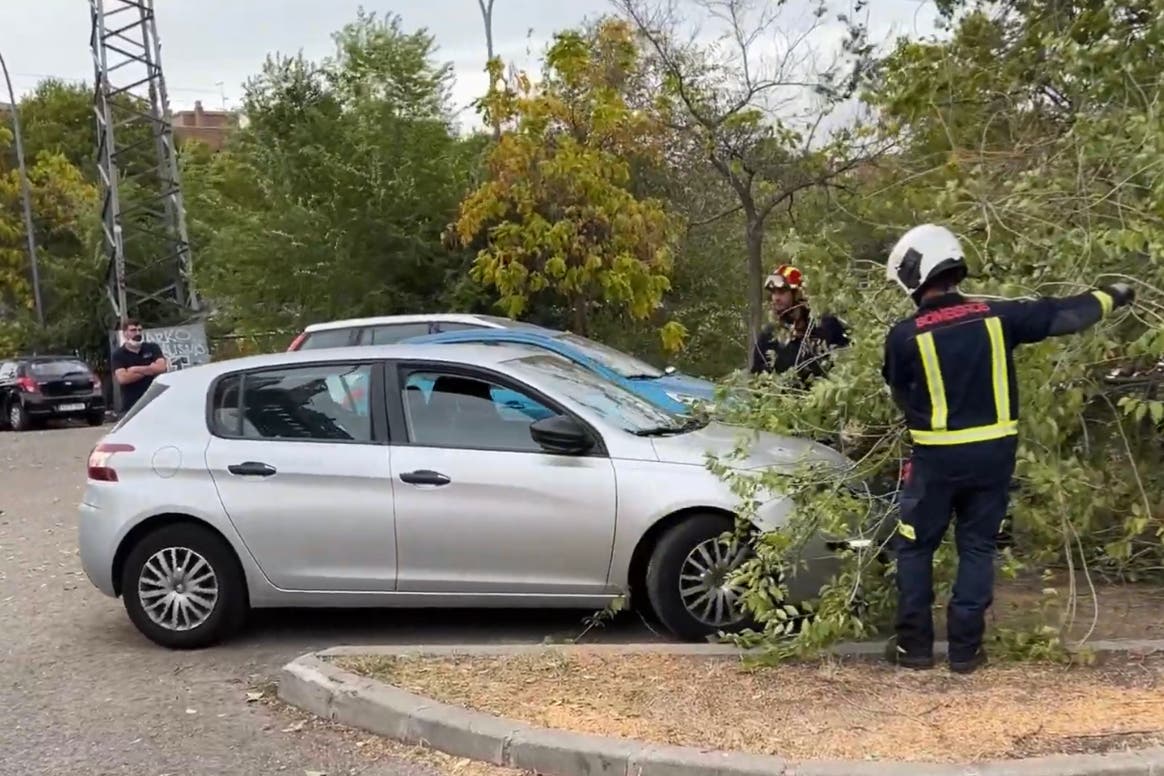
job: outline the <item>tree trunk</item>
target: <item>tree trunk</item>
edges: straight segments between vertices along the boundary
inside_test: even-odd
[[[573,309],[573,315],[574,321],[573,325],[574,333],[583,336],[587,336],[588,320],[587,312],[588,302],[586,295],[580,295],[574,298]]]
[[[764,322],[765,306],[763,287],[764,272],[763,263],[763,223],[750,214],[747,218],[747,233],[746,238],[748,275],[749,317],[748,349],[746,357],[746,368],[751,366],[752,355],[756,349],[757,336]]]
[[[492,13],[494,0],[478,0],[478,4],[482,15],[485,32],[487,52],[487,61],[490,62],[494,59],[494,47],[492,21]],[[495,141],[499,140],[501,135],[500,121],[494,117],[493,126],[493,136]],[[494,88],[495,84],[490,84],[490,88]]]

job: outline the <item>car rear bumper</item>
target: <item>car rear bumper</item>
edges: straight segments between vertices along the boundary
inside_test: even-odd
[[[78,543],[80,559],[84,572],[94,586],[107,596],[116,597],[112,576],[113,560],[117,544],[117,524],[97,506],[87,503],[82,503],[79,508],[79,522]]]
[[[46,396],[39,394],[24,394],[23,402],[25,409],[30,415],[39,416],[51,416],[62,417],[87,415],[93,413],[105,413],[106,405],[103,397],[99,394],[86,394],[78,396]]]

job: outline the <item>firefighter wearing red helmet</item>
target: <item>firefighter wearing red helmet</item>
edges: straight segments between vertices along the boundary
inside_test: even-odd
[[[782,373],[793,368],[804,377],[821,377],[827,369],[829,354],[835,349],[849,345],[846,328],[840,319],[832,315],[813,316],[804,292],[804,277],[801,269],[783,263],[766,278],[764,287],[771,303],[771,319],[758,334],[752,357],[751,373],[769,372]]]

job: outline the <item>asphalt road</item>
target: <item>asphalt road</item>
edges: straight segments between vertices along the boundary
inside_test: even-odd
[[[586,613],[417,611],[259,613],[240,640],[199,652],[170,652],[145,641],[130,624],[119,601],[100,595],[84,577],[76,552],[76,506],[83,490],[85,460],[102,429],[58,428],[20,434],[0,433],[0,776],[247,776],[318,773],[369,776],[433,776],[433,767],[389,754],[371,757],[356,745],[354,737],[327,725],[296,729],[279,705],[248,701],[248,692],[270,686],[282,664],[306,651],[340,644],[498,642],[533,642],[580,633]],[[643,641],[657,638],[630,614],[624,620],[587,635],[588,640]]]

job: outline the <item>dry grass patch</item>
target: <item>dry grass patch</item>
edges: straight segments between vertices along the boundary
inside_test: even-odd
[[[776,754],[792,759],[884,759],[943,762],[965,762],[1056,753],[1096,752],[1164,744],[1164,656],[1113,658],[1093,667],[1018,665],[992,666],[970,677],[955,676],[944,669],[915,673],[867,662],[835,660],[749,671],[734,659],[647,654],[631,655],[549,652],[508,657],[362,658],[336,660],[340,666],[442,701],[539,725],[573,731],[683,745]]]

